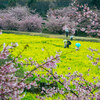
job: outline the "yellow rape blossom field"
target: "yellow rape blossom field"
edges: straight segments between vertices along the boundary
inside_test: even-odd
[[[55,38],[49,38],[37,36],[22,35],[10,34],[5,34],[7,33],[0,35],[0,44],[7,43],[5,44],[10,44],[12,42],[17,42],[19,46],[12,52],[13,56],[15,56],[16,57],[23,49],[25,45],[28,45],[28,48],[21,54],[22,56],[23,57],[18,60],[24,60],[24,58],[28,58],[31,57],[36,61],[39,63],[43,62],[43,60],[50,56],[55,56],[56,52],[61,52],[60,63],[57,64],[57,68],[53,70],[56,70],[58,74],[62,74],[65,75],[70,72],[71,73],[75,72],[73,71],[78,71],[78,72],[83,74],[86,80],[93,81],[93,76],[98,77],[100,78],[100,68],[97,67],[99,66],[93,66],[91,62],[87,56],[88,55],[92,55],[92,51],[91,53],[88,49],[90,47],[94,49],[98,49],[99,52],[100,50],[100,43],[94,42],[78,41],[72,40],[71,42],[72,44],[68,47],[70,48],[64,48],[64,46],[63,39]],[[81,46],[79,50],[80,51],[76,51],[75,46],[76,43],[80,43],[81,45]],[[24,67],[25,70],[32,70],[34,66],[33,67],[29,66],[28,67]],[[89,75],[87,78],[88,69],[90,69]],[[70,70],[68,69],[69,67],[71,68]],[[32,94],[28,94],[26,95],[30,95]],[[28,99],[26,100],[30,100],[32,99]],[[39,72],[42,73],[44,72]],[[49,100],[49,98],[47,99]]]

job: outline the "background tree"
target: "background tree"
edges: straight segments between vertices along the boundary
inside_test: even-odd
[[[27,2],[28,7],[31,7],[32,5],[32,4],[36,3],[36,0],[28,0],[28,4]]]
[[[97,9],[100,9],[100,0],[92,0],[91,5],[92,3],[92,5],[97,7]]]
[[[57,8],[68,7],[72,1],[73,0],[0,0],[0,9],[6,8],[10,6],[15,6],[16,4],[16,3],[20,5],[24,6],[28,5],[27,6],[32,9],[36,9],[36,13],[37,12],[43,16],[45,16],[47,12],[49,9],[50,8]],[[95,5],[99,10],[100,8],[99,4],[100,6],[100,0],[78,0],[80,4],[88,4],[90,8],[91,6],[92,10]]]
[[[16,6],[16,0],[9,0],[9,6]]]

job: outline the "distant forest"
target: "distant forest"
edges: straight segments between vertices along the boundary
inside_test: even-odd
[[[13,7],[17,5],[27,6],[31,9],[36,9],[36,13],[37,12],[42,15],[45,15],[48,9],[49,11],[50,8],[54,9],[68,6],[72,1],[73,0],[0,0],[0,9],[4,9],[8,7]],[[92,8],[97,7],[95,8],[100,9],[100,0],[77,0],[80,1],[78,2],[82,4],[86,3],[87,4]]]

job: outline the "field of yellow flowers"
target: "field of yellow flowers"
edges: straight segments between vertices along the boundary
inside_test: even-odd
[[[77,71],[83,74],[86,80],[93,81],[93,76],[100,77],[100,70],[97,66],[93,66],[91,62],[87,56],[93,54],[87,49],[90,47],[94,49],[98,49],[100,52],[100,43],[95,42],[77,41],[74,40],[70,42],[73,43],[68,47],[70,48],[64,48],[64,46],[63,39],[53,38],[49,38],[37,36],[22,35],[10,34],[3,34],[1,35],[0,36],[0,45],[4,43],[9,44],[12,42],[17,42],[19,46],[14,50],[12,54],[16,57],[23,49],[25,45],[29,45],[29,47],[21,54],[23,57],[19,59],[22,60],[25,58],[27,58],[31,57],[36,61],[39,63],[41,63],[43,60],[52,55],[54,56],[56,53],[57,52],[62,52],[61,55],[60,63],[58,63],[56,71],[59,73],[57,74],[62,74],[64,75],[70,72],[70,73],[74,73],[72,72]],[[76,51],[75,46],[76,43],[80,43],[81,45],[81,46],[79,50],[80,51]],[[29,66],[24,68],[26,70],[31,70],[34,68]],[[88,69],[90,69],[89,75],[87,78]],[[70,66],[70,71],[69,69]]]

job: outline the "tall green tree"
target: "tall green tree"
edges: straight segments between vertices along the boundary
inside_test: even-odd
[[[16,0],[9,0],[8,5],[11,6],[16,6]]]
[[[96,6],[99,10],[100,8],[100,0],[92,0],[92,2],[91,2],[93,6]]]
[[[36,4],[36,0],[28,0],[28,5],[27,3],[28,7],[31,7],[35,2]]]

